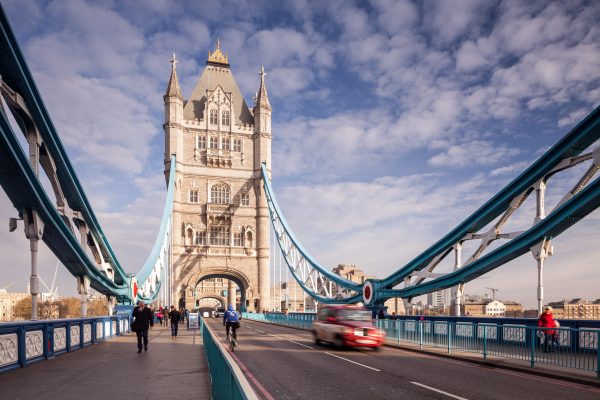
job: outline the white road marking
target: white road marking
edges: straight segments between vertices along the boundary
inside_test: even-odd
[[[365,365],[348,359],[334,354],[328,352],[324,352],[324,354],[325,354],[341,359],[360,366],[379,372],[381,372],[381,370]]]
[[[428,389],[455,399],[462,400],[467,400],[467,399],[438,389],[432,387],[416,382],[411,382],[412,384]]]
[[[270,333],[266,333],[269,335],[277,338],[283,340],[283,338],[277,335],[272,334]]]
[[[304,344],[291,340],[288,340],[291,342],[304,347],[306,348],[313,349],[313,347],[308,346]]]

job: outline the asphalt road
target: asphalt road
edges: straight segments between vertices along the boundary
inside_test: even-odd
[[[341,350],[328,346],[316,346],[309,332],[285,327],[244,320],[238,332],[238,344],[234,356],[259,396],[265,399],[361,399],[524,399],[578,399],[600,399],[600,389],[553,379],[489,367],[391,348],[383,348],[379,351],[349,349]],[[205,319],[223,341],[225,334],[220,319]]]

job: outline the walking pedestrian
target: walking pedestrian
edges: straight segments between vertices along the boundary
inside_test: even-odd
[[[171,328],[172,338],[174,339],[177,337],[178,329],[179,322],[181,318],[181,316],[180,312],[176,310],[174,306],[171,306],[171,310],[169,314],[169,316],[171,323]]]
[[[167,327],[168,326],[169,316],[168,306],[164,306],[162,310],[163,315],[163,319],[165,323],[165,327]]]
[[[153,327],[153,314],[151,310],[145,306],[144,301],[139,301],[138,306],[134,310],[132,316],[135,318],[132,324],[132,328],[136,333],[137,337],[138,353],[141,353],[142,349],[142,340],[143,342],[143,347],[146,352],[148,349],[148,331],[151,325]]]
[[[554,328],[557,326],[557,322],[553,317],[552,311],[552,307],[546,305],[543,312],[540,316],[537,324],[543,334],[544,341],[543,350],[544,352],[553,351],[553,347],[554,337],[556,331],[548,328]],[[550,342],[550,351],[548,345]]]

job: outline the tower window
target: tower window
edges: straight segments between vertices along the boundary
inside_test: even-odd
[[[196,232],[195,233],[195,244],[198,245],[206,245],[207,243],[206,231],[198,231]]]
[[[221,148],[224,150],[230,150],[230,139],[225,137],[221,139]]]
[[[216,137],[210,137],[209,140],[209,148],[214,149],[218,149],[218,138]]]
[[[189,202],[192,203],[197,203],[198,201],[198,190],[190,190],[189,195]]]
[[[243,245],[243,236],[241,232],[236,232],[238,233],[234,233],[233,238],[233,246],[242,247]]]
[[[233,142],[233,151],[236,152],[241,152],[242,143],[241,139],[235,139]]]
[[[210,233],[210,245],[226,246],[230,245],[229,244],[229,227],[212,226]]]
[[[212,109],[211,111],[210,109],[210,124],[215,125],[217,125],[218,121],[218,113],[216,109]]]
[[[241,205],[244,206],[249,206],[250,204],[250,197],[249,193],[243,193],[241,196]]]
[[[229,204],[230,193],[229,186],[225,184],[217,184],[212,186],[211,191],[211,202],[215,204]]]
[[[206,137],[202,135],[198,135],[196,138],[196,148],[201,149],[206,149]]]
[[[225,126],[229,126],[230,124],[230,116],[229,111],[223,111],[222,114],[222,125]]]

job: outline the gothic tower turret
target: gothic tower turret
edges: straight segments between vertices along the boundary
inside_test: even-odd
[[[268,97],[265,81],[265,76],[264,67],[261,67],[260,76],[260,86],[255,100],[254,113],[254,132],[253,136],[254,146],[254,169],[256,178],[260,177],[262,163],[265,163],[269,176],[271,173],[271,142],[272,138],[271,131],[271,106]],[[259,289],[261,293],[260,306],[263,309],[269,306],[270,299],[268,298],[270,281],[269,276],[269,239],[270,233],[269,222],[269,218],[266,198],[261,180],[257,179],[256,181],[258,185],[256,189],[257,197],[257,249],[259,276]]]
[[[167,181],[169,176],[170,162],[171,155],[176,155],[177,159],[181,161],[183,153],[183,96],[179,84],[176,71],[176,65],[177,61],[174,53],[171,60],[172,65],[172,69],[170,78],[165,95],[163,95],[165,111],[165,122],[163,126],[165,133],[165,174]]]

